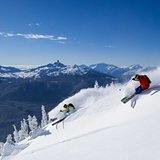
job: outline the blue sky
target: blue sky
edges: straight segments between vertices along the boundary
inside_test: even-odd
[[[74,0],[6,0],[0,0],[0,65],[40,64],[44,64],[55,61],[58,59],[66,64],[90,64],[102,62],[120,66],[134,64],[140,64],[145,66],[152,65],[160,65],[160,1],[156,0]]]

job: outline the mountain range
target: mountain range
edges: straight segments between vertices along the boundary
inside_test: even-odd
[[[49,77],[53,76],[68,75],[84,75],[88,73],[90,71],[95,71],[109,75],[110,75],[117,78],[124,79],[122,80],[127,79],[134,75],[136,73],[138,73],[152,70],[157,68],[155,67],[143,67],[139,65],[134,65],[122,67],[119,67],[114,65],[102,63],[94,64],[88,66],[86,65],[76,65],[76,64],[72,66],[70,65],[66,65],[62,63],[58,60],[57,62],[51,63],[33,68],[27,69],[21,69],[13,67],[8,67],[0,66],[0,77],[7,78],[35,78],[33,79]]]

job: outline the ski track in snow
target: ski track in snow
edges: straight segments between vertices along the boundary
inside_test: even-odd
[[[81,138],[95,134],[103,131],[106,130],[119,126],[120,125],[115,126],[117,125],[113,126],[110,126],[96,130],[90,132],[77,136],[69,138],[59,142],[46,146],[39,149],[34,150],[30,152],[26,152],[26,153],[22,155],[30,154],[31,152],[31,154],[44,150],[52,147],[53,146],[54,146],[64,143],[71,141],[73,141]]]

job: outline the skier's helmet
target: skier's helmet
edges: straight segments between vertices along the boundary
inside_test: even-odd
[[[138,80],[139,75],[137,73],[134,77],[134,78],[131,79],[133,80]]]
[[[63,107],[66,108],[67,108],[67,105],[65,103]]]
[[[138,80],[139,75],[137,74],[136,74],[134,79],[137,80]]]

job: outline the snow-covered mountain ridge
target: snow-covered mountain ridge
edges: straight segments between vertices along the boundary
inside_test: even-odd
[[[123,67],[118,67],[114,65],[111,65],[103,63],[99,63],[99,64],[90,65],[90,69],[91,68],[102,73],[103,73],[114,76],[120,78],[121,78],[125,77],[126,79],[131,77],[132,76],[136,73],[139,73],[153,70],[157,68],[158,67],[143,67],[139,65],[136,64],[136,65],[127,66]]]
[[[64,104],[72,102],[75,106],[77,111],[71,115],[67,120],[66,118],[63,129],[62,123],[58,125],[58,130],[50,124],[45,128],[51,133],[47,135],[42,135],[33,140],[27,139],[20,144],[26,144],[30,145],[16,155],[8,157],[11,160],[26,160],[30,159],[41,160],[53,160],[51,159],[61,160],[68,159],[73,160],[77,159],[90,160],[95,160],[99,159],[104,160],[108,159],[111,160],[143,160],[141,159],[150,160],[159,160],[160,156],[160,127],[159,123],[160,119],[160,109],[159,105],[160,87],[160,79],[158,75],[160,74],[160,69],[146,74],[151,78],[152,84],[151,88],[147,90],[142,94],[136,97],[130,102],[126,104],[122,104],[120,100],[125,94],[126,89],[132,92],[132,87],[136,84],[112,85],[109,87],[105,87],[84,89],[75,95],[63,101],[53,110],[49,114],[50,118],[55,117]],[[131,103],[134,103],[134,110],[131,106]]]
[[[12,71],[11,69],[10,72],[6,69],[9,67],[5,67],[6,71],[5,73],[3,68],[1,69],[0,67],[0,77],[21,78],[39,78],[49,76],[69,75],[83,75],[87,73],[90,69],[90,68],[84,65],[79,66],[77,65],[72,65],[74,66],[69,65],[65,65],[57,61],[58,62],[51,63],[33,68],[25,69],[16,69],[19,70],[15,72],[15,68],[12,67]]]
[[[0,77],[17,78],[39,78],[49,76],[69,75],[83,75],[87,74],[91,70],[99,72],[113,76],[119,78],[124,76],[128,78],[129,77],[138,72],[142,72],[144,71],[156,69],[156,67],[143,67],[139,65],[133,65],[125,67],[118,67],[114,65],[111,65],[103,63],[96,64],[88,66],[86,65],[72,65],[74,66],[68,65],[64,65],[58,61],[56,62],[47,64],[47,65],[40,66],[33,68],[23,69],[12,67],[6,67],[1,66],[0,69]]]

